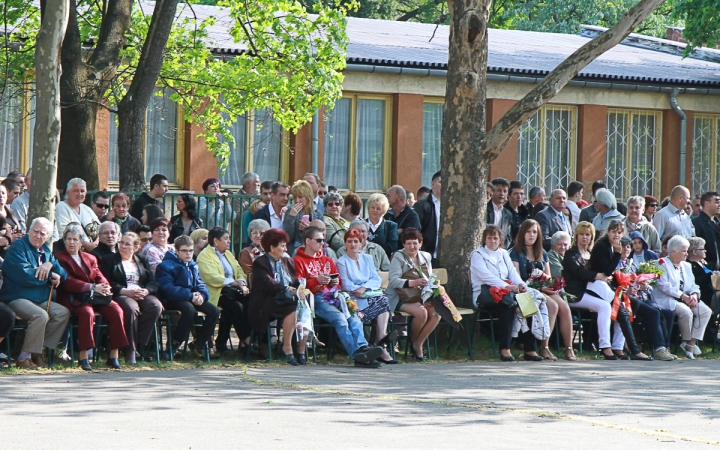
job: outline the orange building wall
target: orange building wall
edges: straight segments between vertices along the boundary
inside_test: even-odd
[[[679,149],[680,119],[672,109],[663,110],[662,145],[661,143],[661,196],[657,198],[662,198],[669,195],[672,188],[679,183],[680,167],[680,153]]]
[[[197,136],[202,133],[201,127],[186,122],[185,127],[185,146],[184,161],[185,159],[183,189],[194,191],[198,193],[202,193],[202,183],[208,178],[219,176],[217,161],[208,150],[204,138]]]
[[[488,181],[494,178],[501,177],[511,180],[517,180],[517,174],[518,146],[517,132],[511,139],[495,161],[491,163],[490,171]],[[491,129],[516,102],[515,100],[495,99],[488,99],[486,112],[487,130]]]
[[[421,186],[422,180],[423,117],[423,104],[424,96],[416,94],[393,94],[392,141],[391,185],[397,184],[414,192]]]
[[[577,156],[576,167],[576,180],[584,183],[586,196],[592,193],[591,188],[592,183],[597,180],[605,180],[606,160],[607,116],[608,107],[604,106],[590,105],[579,105],[578,110]]]
[[[99,184],[101,190],[105,190],[108,188],[109,168],[109,126],[110,114],[108,110],[100,106],[96,118],[95,136],[96,140],[96,155],[98,164]]]

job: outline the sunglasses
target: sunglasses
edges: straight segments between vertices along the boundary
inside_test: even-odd
[[[109,208],[109,204],[101,204],[95,203],[95,206],[102,209],[107,209]]]
[[[646,206],[653,207],[657,207],[658,205],[658,203],[651,203],[653,204],[649,204]]]
[[[311,239],[320,244],[325,242],[326,241],[322,238],[317,238],[315,239]]]

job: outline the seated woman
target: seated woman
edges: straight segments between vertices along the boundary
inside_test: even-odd
[[[302,231],[309,226],[309,223],[314,220],[322,220],[322,216],[314,207],[314,196],[310,184],[304,180],[297,180],[290,189],[290,193],[293,197],[295,203],[285,213],[283,219],[283,228],[290,240],[287,244],[287,254],[292,255],[296,249],[302,245]]]
[[[121,192],[114,195],[111,200],[112,209],[105,215],[101,218],[101,222],[110,221],[114,221],[120,228],[122,234],[129,231],[133,232],[137,232],[141,226],[140,222],[129,214],[130,204],[131,202],[128,196],[124,193]]]
[[[412,351],[418,361],[424,361],[423,345],[425,341],[439,323],[440,317],[436,314],[433,306],[429,302],[422,304],[420,296],[421,290],[427,285],[429,276],[432,272],[431,254],[420,251],[423,240],[422,234],[415,228],[409,227],[403,231],[400,240],[403,248],[394,253],[390,264],[389,277],[389,282],[386,292],[391,310],[405,312],[412,315]],[[416,271],[417,267],[423,271],[423,277],[418,278]],[[407,288],[417,288],[412,290]]]
[[[557,278],[562,277],[562,263],[565,253],[571,246],[572,237],[567,232],[561,231],[557,231],[551,238],[551,250],[547,252],[550,266],[550,273],[553,278]]]
[[[252,268],[255,258],[256,258],[264,253],[261,244],[262,235],[270,229],[269,223],[263,219],[253,219],[248,226],[248,232],[250,239],[250,245],[244,248],[241,252],[238,261],[244,273],[249,276],[252,272]]]
[[[678,317],[678,324],[683,342],[680,347],[689,359],[695,359],[694,356],[700,354],[700,349],[695,343],[703,338],[706,327],[712,315],[712,310],[704,303],[699,301],[701,289],[696,283],[691,264],[685,261],[690,244],[683,236],[675,235],[668,242],[668,255],[661,267],[664,271],[651,294],[653,298],[661,308],[673,310]]]
[[[387,345],[392,343],[397,338],[397,331],[389,336],[387,332],[387,328],[390,317],[390,310],[387,298],[380,289],[382,281],[375,268],[372,256],[361,253],[362,237],[357,230],[351,230],[344,234],[345,246],[347,253],[338,259],[337,266],[342,285],[342,290],[346,291],[355,299],[358,309],[358,315],[365,326],[371,324],[373,320],[377,320],[377,330],[374,344],[381,347],[383,353],[376,361],[387,364],[394,364],[398,363],[386,352]]]
[[[527,292],[528,288],[517,272],[507,251],[501,247],[504,238],[502,229],[494,225],[488,225],[483,232],[482,239],[483,244],[471,253],[470,275],[473,288],[473,295],[474,303],[492,312],[498,319],[498,335],[501,361],[515,361],[510,351],[513,328],[516,318],[514,305],[503,302],[495,303],[490,292],[491,287],[504,288],[515,294]],[[535,336],[529,330],[518,335],[524,347],[524,360],[529,361],[543,361],[543,357],[537,354]],[[527,322],[530,326],[532,318],[527,318]]]
[[[539,277],[543,275],[547,278],[551,278],[549,258],[542,246],[541,230],[539,223],[532,219],[527,219],[521,225],[515,238],[515,245],[510,254],[513,265],[523,282],[527,282],[530,277]],[[550,330],[554,330],[556,319],[560,321],[560,331],[564,344],[564,353],[567,360],[576,360],[572,346],[572,318],[571,311],[567,303],[559,296],[558,292],[546,287],[541,289],[547,300],[548,317]],[[553,361],[557,359],[549,350],[548,339],[541,341],[540,357]]]
[[[198,268],[201,276],[207,287],[210,295],[209,302],[222,309],[217,338],[215,342],[217,352],[221,354],[228,350],[227,343],[230,338],[230,331],[233,326],[240,340],[240,349],[248,344],[250,333],[250,328],[247,316],[248,311],[249,291],[246,276],[230,250],[232,245],[228,230],[220,227],[215,227],[209,231],[208,239],[209,245],[201,252],[197,259]]]
[[[344,205],[344,201],[341,195],[336,192],[329,192],[323,199],[325,210],[323,219],[326,227],[326,239],[329,246],[333,251],[337,253],[339,249],[343,247],[344,243],[344,236],[351,223],[340,215]]]
[[[705,256],[707,251],[705,247],[706,243],[704,239],[699,237],[692,237],[688,239],[689,243],[688,255],[687,260],[690,264],[696,281],[700,289],[700,300],[708,306],[712,308],[712,302],[714,294],[714,289],[712,285],[712,275],[720,275],[720,272],[713,271],[706,265]],[[718,326],[716,320],[710,319],[703,340],[705,342],[712,342],[717,338]]]
[[[158,217],[150,224],[150,228],[152,237],[151,241],[148,243],[141,249],[140,254],[147,258],[149,268],[154,272],[156,268],[163,260],[166,254],[171,247],[168,242],[170,221],[163,217]]]
[[[131,365],[136,365],[136,351],[144,361],[151,362],[152,358],[147,355],[146,347],[153,331],[154,327],[163,310],[161,302],[157,297],[158,285],[145,257],[136,253],[139,248],[140,242],[136,233],[126,232],[118,242],[118,252],[107,255],[100,261],[100,268],[112,289],[113,299],[120,305],[123,310],[125,329],[128,340],[128,345],[125,355],[126,361]]]
[[[190,234],[190,236],[194,243],[193,260],[197,261],[197,257],[201,252],[208,244],[208,238],[209,232],[207,229],[201,228],[197,229]]]
[[[206,358],[211,356],[207,353],[212,347],[212,338],[220,313],[216,306],[209,302],[209,293],[199,273],[196,262],[192,260],[193,252],[193,240],[188,236],[179,236],[174,243],[175,251],[167,252],[162,262],[157,266],[156,277],[159,287],[159,294],[165,309],[180,312],[180,318],[172,334],[172,346],[174,350],[179,350],[182,343],[188,341],[190,332],[198,312],[205,313],[205,319],[193,342],[188,344],[188,348],[192,350],[196,356]]]
[[[591,253],[589,264],[589,269],[608,277],[607,282],[609,286],[600,285],[601,281],[595,283],[592,287],[588,286],[586,296],[595,296],[611,304],[615,296],[615,291],[617,284],[614,279],[614,272],[625,267],[622,261],[623,255],[623,246],[622,241],[625,229],[624,221],[620,219],[610,221],[607,226],[605,235],[596,242]],[[611,349],[616,359],[653,360],[642,352],[635,339],[629,316],[630,312],[625,307],[624,302],[620,302],[620,307],[614,325],[614,334]],[[651,321],[653,325],[658,325],[660,320],[658,311],[642,311],[638,310],[633,313],[644,315],[645,312],[653,314]],[[625,253],[629,256],[631,244],[629,240],[625,243]],[[623,353],[626,341],[631,354],[629,358]]]
[[[389,203],[385,194],[381,193],[374,193],[368,199],[366,204],[367,214],[367,220],[370,229],[370,233],[367,239],[368,241],[381,246],[389,258],[398,248],[398,231],[397,223],[390,221],[384,220],[384,216],[387,212],[389,208]]]
[[[305,355],[306,338],[305,334],[297,343],[297,359],[293,353],[292,341],[295,334],[296,308],[295,304],[278,300],[278,296],[285,291],[301,299],[305,299],[305,291],[298,288],[299,282],[295,273],[293,260],[285,255],[289,238],[283,230],[270,229],[262,235],[261,245],[265,253],[257,257],[253,262],[252,281],[253,289],[250,295],[250,322],[254,330],[265,335],[270,321],[277,319],[283,321],[283,351],[286,356],[288,364],[296,366],[308,364]]]
[[[84,234],[82,226],[78,223],[66,223],[63,234],[64,250],[56,255],[59,263],[68,272],[68,278],[58,287],[58,302],[67,308],[71,313],[78,316],[78,333],[80,350],[79,363],[82,369],[88,371],[92,370],[88,360],[88,350],[96,347],[94,337],[95,312],[99,313],[108,324],[110,354],[106,365],[113,369],[121,369],[118,359],[119,349],[128,346],[128,342],[123,323],[123,310],[111,297],[112,292],[110,286],[100,270],[96,259],[93,255],[80,251]],[[106,301],[99,296],[106,297]]]
[[[341,216],[349,222],[356,220],[360,217],[362,210],[363,205],[362,200],[355,192],[350,192],[343,197],[344,205],[341,211]]]
[[[169,242],[173,242],[179,236],[184,235],[189,236],[195,230],[203,227],[203,220],[197,216],[197,203],[194,197],[190,194],[184,193],[177,197],[176,206],[178,213],[170,219],[171,224]]]

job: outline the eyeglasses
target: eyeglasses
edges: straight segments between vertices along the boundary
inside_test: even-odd
[[[95,206],[101,209],[107,209],[109,208],[109,204],[103,204],[95,203]]]
[[[651,207],[657,207],[658,205],[658,203],[651,203],[653,204],[649,204],[646,206]]]
[[[341,205],[340,203],[336,202],[329,202],[327,205],[327,207],[340,207]]]
[[[252,237],[253,236],[258,236],[262,237],[263,236],[265,232],[264,231],[256,230],[255,230],[250,233]]]

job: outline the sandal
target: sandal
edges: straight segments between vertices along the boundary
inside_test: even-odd
[[[577,357],[575,356],[573,347],[567,347],[565,348],[564,349],[565,355],[565,359],[571,361],[577,361]]]
[[[546,347],[542,347],[540,351],[541,355],[544,360],[557,361],[557,357],[553,355],[550,351],[548,346],[544,346]],[[547,356],[541,353],[546,352]]]

